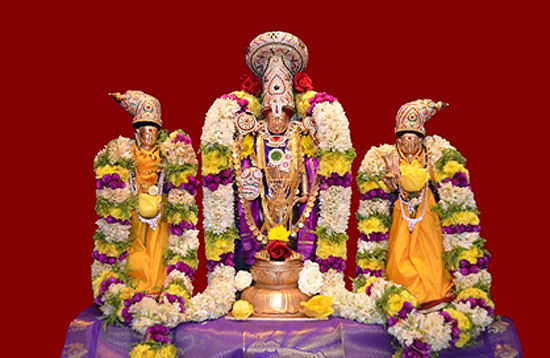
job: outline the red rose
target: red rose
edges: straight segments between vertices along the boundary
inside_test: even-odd
[[[291,256],[292,254],[292,250],[284,243],[280,241],[274,240],[267,244],[266,248],[271,258],[276,259],[281,259],[279,258],[285,259]]]
[[[241,90],[254,96],[255,96],[259,93],[262,88],[262,82],[260,78],[254,75],[245,74],[241,76],[240,80]]]
[[[312,85],[312,81],[310,77],[306,74],[302,72],[300,72],[295,75],[293,79],[294,87],[297,92],[303,92],[310,91],[313,89]]]

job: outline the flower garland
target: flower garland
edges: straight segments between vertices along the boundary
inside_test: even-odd
[[[134,141],[123,137],[111,141],[94,158],[94,169],[96,176],[96,211],[101,218],[96,222],[98,227],[94,235],[93,263],[91,268],[92,286],[96,305],[101,311],[106,324],[127,324],[136,331],[144,335],[143,341],[134,346],[130,353],[131,357],[176,356],[178,351],[169,339],[169,330],[184,320],[183,313],[186,301],[190,299],[193,289],[193,275],[198,265],[197,249],[199,245],[198,232],[195,228],[198,218],[198,209],[194,199],[200,182],[196,179],[198,163],[188,135],[179,129],[169,134],[163,130],[158,137],[166,183],[161,194],[166,198],[163,217],[170,224],[168,245],[163,257],[168,273],[158,299],[146,293],[135,290],[131,281],[127,260],[133,239],[130,234],[132,217],[138,202],[131,190],[131,176],[135,166],[135,160],[133,152]]]
[[[484,240],[479,236],[480,227],[477,208],[469,184],[469,174],[464,166],[465,160],[459,152],[440,136],[426,137],[424,142],[430,164],[434,169],[436,193],[439,201],[435,208],[441,220],[445,252],[444,260],[453,276],[457,295],[454,301],[440,311],[425,313],[419,312],[416,300],[405,288],[384,278],[385,259],[388,248],[387,242],[394,199],[381,177],[386,171],[383,156],[392,152],[393,146],[387,145],[371,148],[362,162],[357,181],[362,197],[357,214],[359,221],[358,227],[361,234],[356,257],[358,278],[354,281],[354,292],[349,292],[339,283],[341,274],[330,272],[325,275],[322,292],[335,296],[336,315],[366,323],[386,323],[390,334],[394,336],[400,344],[397,353],[404,357],[409,356],[428,357],[444,349],[461,348],[473,343],[475,339],[494,319],[494,305],[489,295],[491,277],[487,270],[489,255],[483,247]]]
[[[297,114],[311,123],[309,135],[302,137],[302,147],[306,155],[315,156],[319,164],[318,172],[320,177],[319,198],[319,220],[315,234],[317,235],[316,260],[322,272],[326,272],[331,269],[341,272],[345,269],[347,235],[345,234],[350,213],[351,197],[351,165],[355,155],[349,131],[349,124],[342,107],[336,98],[325,93],[312,92],[311,80],[302,72],[294,77],[294,86],[296,93]],[[205,247],[209,277],[208,292],[212,283],[219,284],[235,294],[236,288],[232,278],[227,273],[230,266],[233,273],[235,241],[239,239],[236,223],[232,163],[241,159],[238,154],[232,151],[234,137],[236,133],[235,120],[239,114],[248,111],[258,118],[261,113],[261,104],[257,96],[261,89],[261,80],[253,75],[241,77],[241,90],[222,96],[216,100],[207,112],[201,138],[202,170],[204,195],[203,200],[204,215]],[[227,311],[221,309],[210,311],[208,315],[202,315],[201,320],[206,316],[210,319],[218,318],[230,309],[235,298],[227,300],[215,295],[204,295],[201,299],[210,299],[214,301],[202,303],[207,306],[227,307]],[[252,136],[245,136],[241,156],[249,155],[253,145]],[[226,281],[217,276],[223,273]]]

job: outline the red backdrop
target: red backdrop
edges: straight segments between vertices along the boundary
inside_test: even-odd
[[[421,97],[450,102],[450,106],[427,123],[427,132],[445,137],[466,157],[472,185],[481,214],[482,234],[493,257],[488,268],[493,275],[492,293],[497,313],[513,318],[526,356],[534,356],[538,340],[543,337],[540,327],[545,318],[544,271],[549,237],[543,216],[536,204],[547,197],[544,148],[548,132],[548,58],[545,51],[549,33],[542,5],[532,2],[485,1],[451,2],[424,1],[388,2],[270,2],[258,1],[180,3],[177,7],[127,2],[105,5],[86,3],[27,5],[4,16],[12,25],[5,27],[4,88],[11,101],[7,113],[4,154],[10,164],[2,176],[11,214],[4,221],[11,231],[4,237],[6,277],[3,300],[17,334],[10,346],[23,355],[60,356],[66,330],[72,319],[92,303],[90,270],[95,224],[95,187],[92,163],[96,152],[117,135],[132,136],[131,117],[106,93],[138,88],[160,99],[166,129],[182,129],[191,135],[197,151],[205,112],[219,95],[238,89],[240,75],[248,71],[244,59],[247,44],[260,33],[272,30],[288,31],[302,38],[311,54],[307,70],[315,89],[337,96],[347,113],[357,158],[353,166],[354,176],[369,147],[393,142],[394,115],[401,104]],[[353,196],[347,275],[353,276],[355,245],[359,235],[353,213],[358,209],[359,195]],[[196,293],[206,286],[204,249],[200,250],[201,267],[196,274]]]

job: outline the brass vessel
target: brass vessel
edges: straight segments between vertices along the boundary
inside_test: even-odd
[[[299,275],[303,267],[302,260],[273,261],[256,260],[251,268],[251,272],[254,284],[242,292],[241,298],[247,301],[253,305],[253,312],[251,317],[266,318],[306,318],[302,308],[301,309],[300,302],[309,300],[310,296],[301,292],[298,286]]]

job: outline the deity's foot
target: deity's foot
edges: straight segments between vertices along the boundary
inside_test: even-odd
[[[428,313],[436,311],[443,309],[446,305],[454,300],[456,296],[452,293],[447,293],[444,298],[434,300],[426,301],[419,303],[420,307],[419,312],[424,313]]]

